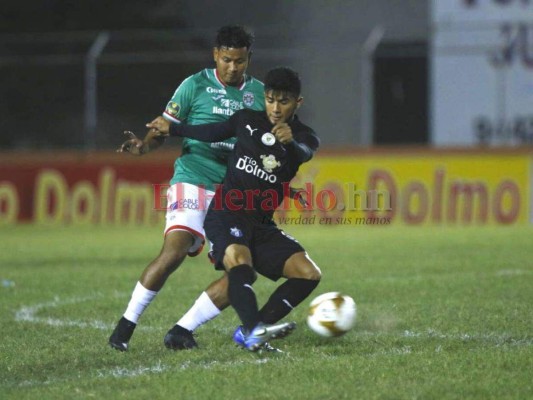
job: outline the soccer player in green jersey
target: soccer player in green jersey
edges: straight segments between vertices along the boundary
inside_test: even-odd
[[[217,143],[207,143],[185,138],[182,145],[182,155],[175,161],[174,172],[167,194],[167,211],[163,246],[160,253],[144,270],[133,291],[129,304],[109,339],[110,346],[121,351],[126,351],[139,318],[161,289],[167,279],[179,266],[187,255],[194,256],[200,253],[205,242],[203,224],[209,204],[214,195],[215,185],[222,183],[226,170],[227,158],[233,148],[235,138]],[[240,26],[224,26],[218,32],[213,54],[216,67],[205,69],[185,79],[178,88],[167,105],[163,116],[171,122],[195,125],[227,120],[235,111],[245,108],[264,111],[264,88],[261,82],[245,73],[250,61],[253,35]],[[201,295],[192,307],[165,336],[165,346],[176,349],[197,347],[191,332],[197,327],[218,315],[229,303],[227,296],[227,275],[212,283]],[[142,141],[131,133],[129,139],[117,150],[141,156],[162,145],[163,139],[155,130],[150,130]]]

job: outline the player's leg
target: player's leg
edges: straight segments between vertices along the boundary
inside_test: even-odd
[[[255,267],[259,273],[273,280],[277,280],[282,276],[288,279],[275,290],[266,303],[259,312],[260,321],[268,326],[277,323],[286,316],[312,292],[318,284],[321,276],[319,268],[307,255],[301,246],[292,238],[276,230],[266,228],[256,239],[261,239],[258,246],[254,247],[254,255]],[[234,341],[240,344],[244,342],[244,333],[241,326],[234,331]],[[294,329],[294,325],[289,329],[281,329],[270,338],[283,338]],[[282,352],[265,342],[264,347],[267,351]]]
[[[196,300],[193,305],[167,333],[164,339],[164,343],[167,348],[175,350],[188,349],[197,347],[197,343],[192,334],[195,329],[217,316],[229,305],[229,301],[227,293],[228,285],[228,278],[226,272],[222,277],[212,282],[200,296]]]
[[[126,351],[131,337],[140,317],[148,306],[153,300],[168,278],[179,266],[187,255],[197,255],[201,250],[204,243],[203,222],[206,211],[206,206],[200,207],[201,200],[211,199],[207,196],[212,193],[196,186],[184,183],[178,183],[171,186],[167,192],[168,206],[167,210],[164,242],[160,254],[144,270],[133,292],[127,308],[123,316],[119,321],[114,331],[109,339],[109,343],[112,347],[122,351]],[[196,208],[192,208],[190,204],[197,204]]]
[[[259,323],[259,316],[256,296],[252,286],[255,281],[257,276],[252,266],[252,258],[250,250],[247,246],[240,244],[231,244],[226,248],[223,260],[224,266],[228,272],[228,298],[231,304],[237,313],[246,330],[250,331]]]
[[[213,258],[215,262],[215,268],[227,270],[228,280],[228,299],[242,321],[244,337],[242,344],[246,348],[252,351],[258,350],[273,335],[283,330],[293,330],[295,325],[288,323],[276,326],[265,326],[259,323],[259,315],[256,296],[252,286],[257,277],[252,265],[252,258],[250,247],[251,239],[256,221],[249,219],[246,215],[222,211],[210,210],[206,217],[204,226],[208,236],[213,243]]]
[[[286,316],[297,306],[310,295],[317,286],[321,278],[321,274],[320,270],[304,251],[300,251],[291,255],[284,264],[283,271],[283,277],[288,279],[276,289],[265,304],[260,311],[260,315],[261,321],[267,324],[274,324]]]
[[[145,310],[154,299],[159,291],[163,286],[170,274],[177,269],[187,255],[188,250],[194,242],[194,238],[192,234],[186,231],[180,230],[176,230],[168,233],[165,237],[163,245],[159,255],[146,267],[142,274],[133,291],[129,302],[125,312],[117,324],[112,334],[109,339],[109,344],[114,348],[121,351],[126,351],[131,337],[139,319]]]
[[[223,277],[211,283],[207,289],[198,297],[192,306],[165,335],[164,343],[167,348],[175,350],[197,348],[197,343],[193,336],[193,331],[201,325],[216,317],[225,308],[229,305],[229,301],[227,297],[227,287],[228,283],[227,276]],[[186,199],[187,198],[193,198],[194,193],[190,193],[194,190],[198,193],[197,202],[204,205],[195,210],[188,210],[187,214],[187,220],[182,222],[198,231],[203,232],[204,221],[211,201],[215,193],[195,186],[191,188],[192,185],[183,184]],[[173,221],[183,217],[183,213],[174,217]],[[217,269],[224,270],[223,266]]]
[[[278,228],[275,224],[264,225],[256,231],[254,238],[255,244],[253,254],[256,271],[272,280],[277,280],[281,277],[287,278],[287,281],[280,285],[272,294],[260,311],[260,317],[262,322],[269,324],[275,323],[285,317],[290,311],[304,300],[317,286],[321,277],[320,269],[309,257],[298,241]]]
[[[242,342],[234,336],[234,340],[237,344],[242,345],[249,350],[256,351],[264,347],[268,340],[273,337],[283,337],[290,333],[295,327],[295,323],[292,322],[274,325],[263,324],[260,319],[256,296],[254,291],[252,285],[256,279],[256,274],[252,266],[252,258],[250,250],[247,246],[239,244],[232,244],[226,248],[224,259],[224,265],[228,272],[228,296],[231,304],[237,313],[242,323],[238,330],[242,329],[243,337]]]

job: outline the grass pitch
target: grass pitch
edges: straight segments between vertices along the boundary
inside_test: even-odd
[[[234,348],[230,335],[239,321],[231,308],[196,332],[200,348],[192,351],[168,351],[163,345],[163,336],[216,274],[203,255],[186,261],[173,276],[143,316],[126,354],[108,348],[107,339],[126,306],[131,292],[143,268],[158,252],[162,242],[160,228],[69,227],[61,228],[22,226],[0,228],[0,333],[0,399],[169,399],[533,399],[533,265],[532,228],[441,228],[287,227],[286,231],[296,236],[323,270],[323,280],[311,297],[336,289],[352,296],[359,306],[356,328],[340,339],[327,339],[316,336],[305,325],[308,300],[289,316],[300,325],[290,337],[274,343],[286,352],[280,355],[258,355]],[[275,286],[262,277],[254,284],[261,305]]]

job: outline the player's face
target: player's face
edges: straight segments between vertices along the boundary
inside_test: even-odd
[[[270,91],[265,93],[265,100],[266,112],[269,120],[273,125],[290,121],[294,113],[303,101],[302,97],[297,98],[290,94]]]
[[[227,85],[234,86],[238,85],[242,82],[243,76],[248,66],[250,56],[248,48],[244,47],[240,48],[233,48],[221,47],[219,48],[214,48],[213,54],[219,78]]]

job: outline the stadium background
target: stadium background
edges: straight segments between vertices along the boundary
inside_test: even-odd
[[[391,192],[391,210],[378,209],[377,217],[391,218],[391,224],[525,224],[532,221],[531,187],[533,124],[531,109],[533,102],[533,5],[523,1],[360,1],[280,1],[258,2],[234,1],[213,3],[159,0],[148,4],[140,1],[95,3],[58,1],[14,3],[3,6],[0,22],[0,223],[11,224],[20,222],[118,224],[160,223],[162,213],[152,211],[153,184],[167,182],[180,144],[172,141],[164,150],[137,160],[113,153],[127,128],[141,133],[145,122],[159,113],[183,78],[212,63],[210,51],[215,30],[225,23],[240,23],[253,28],[257,38],[249,73],[261,77],[272,66],[289,65],[301,72],[306,103],[300,115],[320,134],[324,146],[314,162],[301,171],[299,182],[313,182],[318,190],[333,188],[344,205],[351,203],[349,186],[358,190],[382,189]],[[328,210],[343,223],[376,214],[360,210]]]

